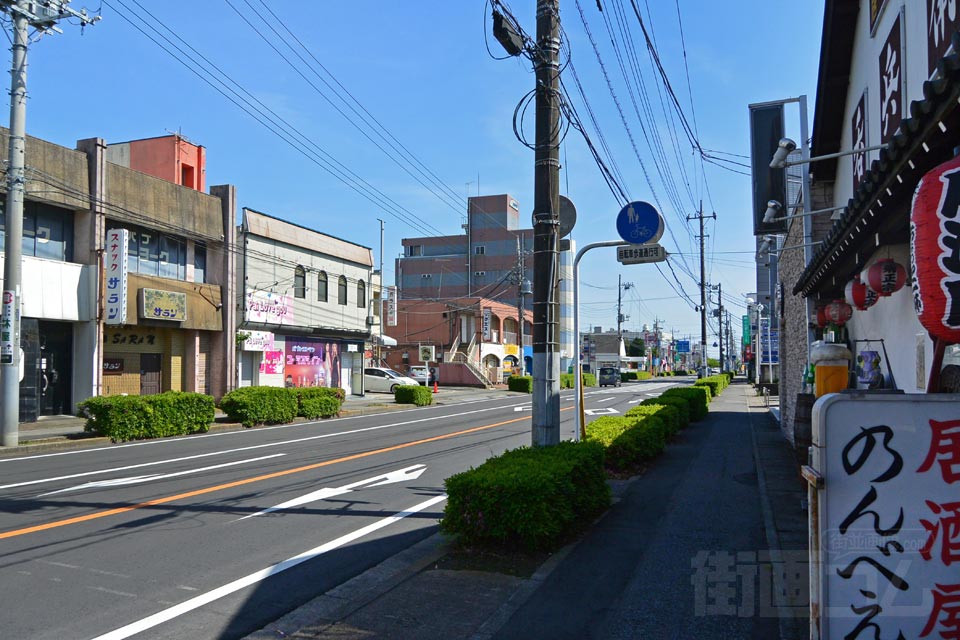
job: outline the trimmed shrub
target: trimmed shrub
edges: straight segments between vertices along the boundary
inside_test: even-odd
[[[597,386],[597,378],[595,374],[587,373],[582,373],[583,387],[593,387]]]
[[[623,382],[643,380],[647,380],[652,378],[652,374],[647,371],[628,371],[626,372],[621,372],[621,381]]]
[[[298,402],[297,389],[255,386],[236,389],[225,395],[221,401],[220,406],[232,421],[239,422],[247,427],[263,424],[275,424],[291,422],[298,413]]]
[[[423,386],[419,385],[400,385],[396,387],[394,394],[395,402],[399,404],[413,404],[417,406],[425,406],[433,404],[433,394],[431,388]]]
[[[601,416],[586,425],[586,441],[599,443],[604,446],[606,463],[609,468],[618,472],[628,472],[634,470],[641,461],[656,457],[663,450],[666,440],[666,428],[662,420],[652,415],[634,415],[628,416]]]
[[[649,398],[642,401],[639,404],[648,406],[653,405],[663,406],[664,405],[671,406],[677,409],[680,428],[685,428],[690,423],[690,407],[688,401],[682,398],[674,396],[659,396],[661,397]]]
[[[445,533],[458,535],[461,541],[468,544],[507,549],[554,550],[610,505],[610,492],[604,471],[604,452],[602,447],[594,443],[562,442],[554,447],[520,448],[489,459],[480,466],[447,478],[445,484],[448,497],[440,527]]]
[[[79,403],[79,415],[87,418],[85,431],[108,437],[114,442],[181,435],[207,431],[214,418],[215,407],[213,398],[202,394],[170,391],[162,394],[146,396],[123,396],[93,397]]]
[[[686,424],[681,424],[681,418],[679,410],[673,406],[661,404],[649,405],[639,404],[626,412],[625,416],[632,416],[636,415],[641,416],[651,415],[659,418],[662,420],[667,431],[667,436],[671,436],[678,432]]]
[[[706,386],[710,388],[712,397],[718,396],[729,384],[729,378],[725,375],[715,375],[702,378],[694,383],[695,386]]]
[[[570,389],[574,388],[574,374],[570,373],[568,374],[560,374],[560,388],[566,388]],[[588,387],[597,386],[596,374],[584,373],[582,375],[583,386]]]
[[[513,375],[508,378],[507,382],[509,391],[532,393],[533,387],[533,380],[532,376],[517,376]],[[573,378],[572,374],[561,374],[561,378],[565,375],[569,375],[572,383]]]
[[[697,386],[681,387],[668,389],[661,394],[661,397],[679,397],[686,400],[689,405],[691,421],[698,421],[707,415],[710,395],[709,387]]]
[[[298,404],[297,415],[310,419],[327,418],[339,415],[342,402],[341,397],[344,393],[340,388],[306,387],[295,389]]]

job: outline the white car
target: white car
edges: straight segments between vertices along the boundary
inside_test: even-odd
[[[429,381],[430,376],[429,367],[420,365],[409,366],[408,377],[412,378],[418,382],[421,386],[427,386]]]
[[[364,391],[393,393],[398,386],[405,385],[419,386],[419,382],[412,378],[405,376],[398,372],[387,368],[364,368]]]

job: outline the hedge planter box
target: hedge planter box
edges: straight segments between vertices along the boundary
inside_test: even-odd
[[[79,416],[87,418],[85,431],[108,437],[114,442],[184,435],[207,431],[214,418],[215,407],[213,398],[203,394],[171,391],[160,394],[144,396],[119,396],[93,397],[79,403]]]

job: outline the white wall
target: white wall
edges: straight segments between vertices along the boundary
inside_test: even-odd
[[[56,261],[27,256],[23,256],[22,265],[23,316],[51,320],[76,321],[87,321],[95,319],[96,303],[94,291],[96,266]],[[0,274],[3,273],[4,256],[0,253]]]

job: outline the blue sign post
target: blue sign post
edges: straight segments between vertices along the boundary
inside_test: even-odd
[[[664,229],[664,222],[662,217],[653,205],[642,201],[636,201],[628,204],[622,208],[618,215],[616,225],[618,233],[625,242],[632,244],[639,244],[656,243],[662,236]]]
[[[676,343],[676,353],[690,353],[690,344],[689,340],[677,340]]]

